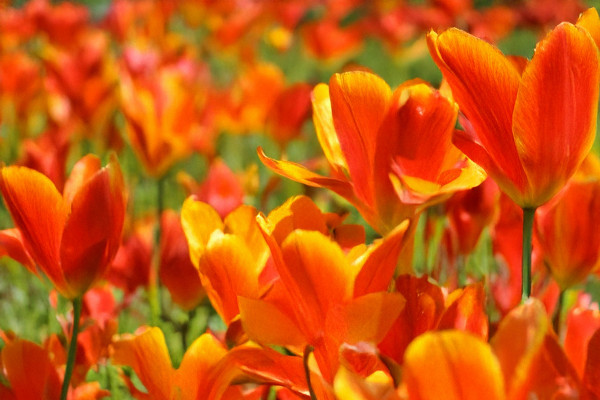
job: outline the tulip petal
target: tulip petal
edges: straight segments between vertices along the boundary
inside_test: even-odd
[[[398,363],[402,364],[406,347],[418,336],[427,331],[435,329],[439,319],[444,309],[444,300],[441,288],[427,281],[427,277],[417,278],[411,275],[401,275],[396,280],[396,289],[406,300],[403,310],[386,336],[379,345],[379,349],[385,356],[390,357]]]
[[[589,341],[583,381],[584,391],[589,397],[582,397],[591,399],[600,398],[600,386],[598,386],[598,382],[600,382],[600,328],[592,336]]]
[[[156,400],[170,400],[174,379],[174,374],[163,333],[158,327],[147,328],[143,333],[135,336],[131,335],[124,335],[113,343],[113,349],[112,362],[117,365],[125,365],[131,367],[135,372],[149,393],[151,393]]]
[[[321,83],[315,87],[312,94],[313,116],[313,120],[317,137],[325,156],[333,170],[334,174],[341,177],[344,176],[344,171],[348,170],[347,163],[344,154],[341,149],[340,144],[334,126],[331,105],[331,101],[329,95],[329,87],[325,84]]]
[[[238,298],[241,320],[245,331],[250,339],[259,343],[292,347],[301,348],[306,344],[306,340],[300,331],[296,323],[284,312],[277,307],[277,305],[263,300],[255,299],[239,296]]]
[[[580,15],[577,21],[576,25],[581,27],[588,31],[592,37],[597,46],[600,47],[600,18],[597,11],[595,7],[591,7]]]
[[[376,140],[381,125],[387,114],[392,94],[388,84],[376,75],[362,71],[354,71],[341,74],[336,74],[331,77],[329,86],[333,120],[340,146],[348,164],[348,170],[358,197],[365,203],[372,206],[375,200],[373,186],[373,180]]]
[[[462,331],[441,331],[443,332],[426,333],[415,339],[407,349],[404,362],[403,376],[410,398],[417,400],[444,399],[448,400],[491,399],[505,399],[501,368],[491,349],[487,343],[476,337]]]
[[[459,289],[449,295],[448,300],[450,303],[442,315],[438,324],[438,330],[447,329],[456,329],[469,332],[480,337],[486,341],[488,337],[488,317],[485,311],[485,296],[483,284],[472,284],[463,289]]]
[[[334,178],[329,178],[315,173],[296,163],[288,161],[278,161],[266,156],[262,148],[258,147],[257,153],[262,163],[274,172],[285,177],[309,186],[326,188],[351,201],[354,196],[351,184],[347,181]]]
[[[426,84],[420,83],[404,88],[405,93],[408,97],[396,110],[391,132],[386,135],[395,136],[395,140],[390,137],[386,140],[379,139],[379,143],[384,146],[393,146],[393,157],[399,165],[402,175],[415,177],[435,183],[444,166],[445,157],[452,145],[451,140],[458,112],[458,105],[450,102],[437,91]]]
[[[0,189],[16,226],[20,231],[27,249],[38,265],[56,286],[66,289],[67,285],[60,264],[60,244],[69,211],[68,207],[54,185],[47,177],[36,171],[23,167],[7,167],[0,170]]]
[[[71,214],[65,226],[61,247],[61,261],[64,275],[71,288],[70,293],[61,293],[69,298],[77,297],[90,287],[96,280],[101,278],[119,247],[125,212],[124,182],[118,163],[112,162],[99,171],[80,187],[73,197]]]
[[[406,243],[405,235],[410,235],[409,229],[414,229],[414,224],[410,224],[408,220],[399,225],[385,237],[371,247],[357,260],[361,266],[358,274],[355,280],[354,293],[355,297],[361,296],[368,293],[387,290],[394,276],[400,251]]]
[[[239,313],[237,295],[253,298],[259,298],[259,289],[258,284],[263,265],[259,264],[241,238],[237,236],[214,231],[208,243],[205,252],[199,261],[199,271],[202,282],[212,303],[219,314],[227,324]]]
[[[21,234],[19,230],[15,228],[0,231],[0,257],[7,256],[20,263],[24,266],[31,272],[37,275],[38,273],[35,267],[35,262],[31,257],[26,248]]]
[[[75,163],[68,178],[65,183],[63,193],[63,197],[68,204],[71,204],[73,199],[80,188],[101,169],[101,161],[99,157],[90,154],[85,156]]]
[[[400,293],[375,292],[353,299],[350,303],[346,305],[344,322],[347,326],[348,331],[343,339],[345,343],[354,344],[364,341],[364,342],[379,343],[386,334],[402,310],[405,304],[405,299]]]
[[[471,123],[480,143],[488,151],[489,159],[495,170],[501,170],[518,189],[525,189],[526,178],[519,159],[512,132],[512,122],[513,110],[520,82],[520,74],[514,64],[493,46],[463,31],[453,28],[438,35],[432,31],[428,35],[428,44],[432,57],[451,87],[453,95],[461,110]],[[455,142],[458,147],[470,158],[479,164],[477,157],[466,148]]]
[[[211,333],[204,333],[194,341],[186,351],[179,367],[174,374],[174,385],[176,389],[182,395],[181,399],[190,399],[207,398],[206,395],[213,388],[215,378],[214,374],[217,365],[227,353],[225,347]]]
[[[198,268],[198,263],[201,256],[204,252],[206,246],[213,231],[218,230],[223,230],[223,223],[219,215],[211,205],[197,200],[192,196],[185,200],[181,210],[181,222],[189,247],[191,260],[195,267]]]
[[[57,372],[49,357],[49,354],[41,347],[31,342],[19,339],[7,342],[2,351],[2,365],[16,399],[56,399],[60,398],[61,382]],[[35,367],[35,373],[32,373],[31,367]]]
[[[354,278],[354,273],[339,246],[319,232],[299,230],[295,230],[286,238],[281,247],[285,270],[280,272],[281,279],[287,288],[294,287],[289,293],[300,295],[300,298],[294,299],[299,304],[306,304],[310,313],[304,318],[309,321],[309,315],[315,317],[314,326],[318,327],[323,321],[332,306],[348,300],[352,294]]]
[[[563,23],[554,29],[537,45],[535,55],[524,71],[521,84],[516,100],[513,118],[513,131],[518,152],[529,181],[529,198],[525,199],[526,203],[519,205],[534,207],[544,203],[556,194],[577,169],[591,148],[595,135],[598,104],[599,76],[598,54],[595,44],[584,30],[568,23]]]

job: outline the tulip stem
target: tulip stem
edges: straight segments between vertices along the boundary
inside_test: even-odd
[[[312,353],[314,350],[313,346],[309,345],[307,345],[304,350],[303,359],[304,371],[306,376],[307,384],[311,400],[317,400],[316,393],[315,395],[314,390],[312,386],[310,374],[310,369],[308,364],[310,353]]]
[[[522,297],[521,302],[524,303],[531,295],[531,265],[532,243],[533,224],[536,208],[523,208],[523,227],[522,262]]]
[[[565,294],[565,290],[561,289],[559,293],[558,302],[557,304],[555,313],[553,317],[553,327],[556,334],[560,339],[561,317],[562,311],[564,303]]]
[[[66,400],[70,382],[75,362],[77,346],[77,339],[79,332],[79,328],[82,305],[82,297],[73,298],[73,318],[72,333],[68,351],[66,368],[61,393],[61,400]]]
[[[165,178],[161,177],[156,180],[157,198],[156,208],[157,215],[157,219],[154,231],[154,254],[152,266],[153,269],[148,291],[150,305],[151,317],[151,323],[155,326],[159,326],[162,314],[162,304],[160,292],[159,272],[160,264],[161,221],[161,219],[164,206],[164,196]]]

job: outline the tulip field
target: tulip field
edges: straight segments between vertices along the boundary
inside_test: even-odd
[[[78,400],[105,399],[186,400],[439,400],[536,400],[600,399],[600,140],[596,137],[600,83],[600,3],[592,0],[157,0],[0,1],[0,400]]]

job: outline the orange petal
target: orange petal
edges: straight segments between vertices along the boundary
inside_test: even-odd
[[[251,252],[253,257],[258,265],[264,265],[269,257],[268,247],[264,239],[261,231],[256,220],[258,212],[254,207],[246,205],[242,205],[231,212],[224,220],[224,232],[233,234],[243,239]]]
[[[280,245],[284,241],[286,237],[296,229],[300,229],[320,232],[324,235],[328,235],[328,228],[326,222],[325,216],[313,201],[313,200],[306,196],[295,196],[290,198],[283,204],[270,212],[267,219],[268,228],[268,232]]]
[[[182,395],[181,399],[195,399],[204,398],[214,388],[215,374],[217,370],[217,366],[227,353],[225,347],[211,333],[204,333],[194,341],[186,351],[179,367],[175,372],[174,377],[174,385],[177,391]]]
[[[517,203],[522,206],[533,207],[543,204],[557,193],[578,168],[589,151],[594,141],[598,106],[599,70],[597,48],[585,30],[564,22],[552,31],[537,45],[535,55],[524,71],[515,105],[513,119],[513,131],[518,153],[528,178],[530,186],[524,199]]]
[[[117,365],[125,365],[131,367],[136,373],[148,392],[152,394],[154,399],[159,400],[171,400],[175,373],[172,367],[169,355],[163,333],[159,328],[154,327],[147,329],[142,333],[135,336],[131,335],[123,335],[113,343],[113,347],[112,362]]]
[[[63,291],[69,290],[61,269],[59,252],[61,239],[69,210],[68,206],[56,189],[54,185],[47,177],[36,171],[23,167],[13,167],[5,167],[0,170],[0,189],[16,226],[20,231],[27,249],[38,265],[56,286]]]
[[[495,47],[465,32],[453,28],[439,35],[431,31],[427,36],[430,53],[450,86],[455,100],[472,125],[480,144],[488,153],[490,162],[518,188],[525,189],[526,178],[519,159],[512,132],[512,116],[520,80],[520,75],[514,64]],[[479,164],[478,157],[467,148],[456,143],[467,156]],[[489,175],[495,176],[488,170]]]
[[[446,329],[456,329],[469,332],[480,337],[486,341],[488,337],[488,317],[486,313],[485,295],[483,285],[479,284],[472,284],[461,290],[457,290],[449,295],[450,303],[442,315],[438,327],[439,330]]]
[[[539,398],[551,398],[564,390],[575,390],[578,380],[576,372],[568,360],[550,327],[550,323],[543,305],[540,301],[532,298],[527,302],[510,312],[501,322],[496,333],[491,342],[494,351],[501,365],[509,398],[514,399],[525,399],[535,396]]]
[[[314,187],[322,187],[330,190],[349,200],[353,199],[353,192],[352,187],[348,181],[332,178],[325,177],[315,173],[296,163],[288,161],[278,161],[268,157],[264,153],[260,146],[257,150],[258,155],[262,163],[274,172],[285,177],[306,185]]]
[[[31,257],[26,248],[21,234],[19,230],[15,228],[0,231],[0,257],[7,256],[22,264],[24,266],[31,272],[37,275],[38,273],[35,267],[35,262]]]
[[[321,83],[315,87],[312,94],[313,116],[313,120],[317,137],[325,156],[333,170],[336,176],[344,176],[344,171],[348,170],[347,163],[344,154],[341,149],[340,144],[334,126],[331,108],[331,101],[329,95],[329,87],[325,84]]]
[[[420,400],[439,399],[454,400],[483,399],[505,399],[504,388],[501,369],[499,363],[488,344],[480,339],[467,333],[459,331],[441,331],[443,332],[426,333],[415,339],[407,349],[404,360],[403,377],[410,399]]]
[[[452,150],[453,146],[451,140],[455,125],[458,111],[458,106],[447,99],[438,92],[426,84],[420,83],[402,88],[402,96],[406,96],[406,100],[398,104],[398,110],[392,109],[395,117],[392,122],[391,131],[386,132],[386,140],[380,139],[380,144],[386,147],[391,147],[391,154],[400,167],[402,175],[410,176],[433,182],[437,182],[439,176],[443,169],[447,153]]]
[[[67,180],[66,180],[63,192],[63,196],[67,204],[71,204],[74,197],[81,187],[101,169],[101,162],[100,158],[92,154],[90,154],[85,156],[75,163]]]
[[[97,280],[101,278],[119,247],[124,219],[126,202],[124,194],[124,187],[123,178],[117,162],[111,161],[107,166],[99,171],[79,187],[73,198],[71,206],[71,213],[65,226],[61,247],[61,261],[65,278],[71,287],[71,292],[62,294],[69,298],[75,297],[81,294],[86,290]]]
[[[353,344],[364,341],[376,344],[380,342],[386,334],[402,310],[405,304],[405,299],[400,293],[375,292],[377,293],[370,293],[352,300],[345,308],[344,321],[348,328],[346,335],[342,338],[346,343]],[[339,324],[340,320],[335,322]]]
[[[293,316],[289,316],[275,304],[266,301],[239,296],[238,300],[241,318],[244,330],[250,339],[259,343],[271,345],[287,346],[291,347],[300,348],[304,347],[308,340],[303,336]]]
[[[396,280],[396,289],[406,300],[403,310],[386,336],[378,346],[382,354],[393,359],[398,363],[402,364],[407,346],[418,336],[427,331],[435,329],[439,319],[444,309],[444,299],[440,287],[429,282],[426,276],[419,278],[409,275],[401,275]]]
[[[173,301],[178,305],[185,310],[190,310],[196,307],[206,295],[201,283],[198,272],[190,260],[189,248],[182,228],[179,215],[174,211],[170,210],[166,210],[161,217],[161,234],[159,275],[161,283],[167,288]]]
[[[215,231],[208,242],[205,252],[199,261],[198,266],[202,282],[212,303],[219,314],[227,324],[239,313],[237,296],[246,296],[252,298],[259,298],[258,282],[260,273],[264,265],[258,263],[247,246],[240,237]]]
[[[331,77],[329,85],[332,113],[335,128],[341,149],[348,164],[348,171],[358,197],[366,204],[373,205],[375,200],[373,186],[373,170],[375,155],[376,140],[381,125],[387,113],[392,94],[388,85],[377,75],[362,71],[354,71],[341,74],[336,74]]]
[[[227,361],[233,364],[240,370],[241,374],[235,378],[235,382],[252,382],[264,384],[270,384],[288,388],[296,393],[308,396],[308,389],[306,383],[306,377],[301,357],[284,355],[269,348],[236,347],[230,351],[227,357]]]
[[[600,387],[597,382],[600,382],[600,330],[599,328],[589,340],[584,374],[583,379],[584,392],[588,397],[581,397],[587,399],[595,399],[600,398]]]
[[[387,290],[395,274],[400,251],[405,244],[405,236],[410,225],[409,221],[405,221],[377,243],[371,246],[358,261],[361,265],[354,286],[354,296],[357,297],[369,293]]]
[[[584,371],[586,363],[586,358],[589,352],[589,343],[591,338],[600,327],[600,312],[596,307],[592,307],[588,304],[578,304],[570,310],[567,317],[566,330],[564,345],[565,352],[573,365],[578,372],[580,377],[584,377]]]
[[[589,32],[592,37],[598,48],[600,48],[600,18],[597,11],[595,7],[591,7],[582,13],[579,17],[577,21],[576,25],[585,29]]]
[[[279,269],[281,279],[292,295],[292,299],[297,302],[299,314],[308,325],[309,329],[314,332],[323,322],[331,307],[349,300],[352,294],[354,273],[339,246],[321,233],[312,231],[295,230],[286,238],[281,247],[284,264]],[[306,310],[301,306],[305,304]]]
[[[181,223],[189,246],[192,263],[198,268],[198,262],[201,256],[204,252],[206,246],[213,231],[218,230],[223,230],[223,223],[218,213],[208,204],[197,200],[193,197],[188,197],[184,202],[181,212]]]
[[[41,347],[31,342],[25,340],[17,339],[6,343],[1,353],[2,359],[2,364],[6,377],[11,385],[12,391],[17,399],[56,399],[60,398],[61,385],[62,383],[54,366],[51,361],[48,353]],[[35,365],[35,373],[30,369]]]

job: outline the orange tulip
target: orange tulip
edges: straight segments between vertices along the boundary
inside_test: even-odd
[[[201,201],[208,203],[217,211],[221,218],[224,218],[237,207],[243,205],[244,193],[244,189],[241,178],[236,175],[221,158],[215,158],[210,164],[209,169],[203,182],[199,184],[193,178],[182,171],[177,174],[177,179],[186,192],[187,196],[194,195]]]
[[[206,294],[197,271],[191,261],[188,245],[182,228],[179,216],[175,211],[167,210],[163,212],[161,219],[161,233],[160,254],[159,277],[161,282],[168,290],[173,301],[178,305],[185,310],[192,310],[203,300]]]
[[[506,399],[501,368],[489,345],[481,339],[464,332],[456,331],[444,331],[422,334],[407,348],[403,372],[403,380],[411,400],[422,400],[445,399],[452,400],[487,399],[502,400]]]
[[[579,398],[576,393],[583,394],[588,388],[579,381],[575,370],[567,358],[551,328],[549,319],[542,304],[534,299],[530,299],[507,315],[502,321],[490,344],[467,333],[454,331],[427,333],[416,338],[407,349],[404,360],[403,380],[411,400],[448,399],[476,399],[483,398],[521,400],[533,398],[547,399],[558,398]],[[583,381],[589,380],[594,372],[598,372],[595,365],[587,371]],[[593,354],[589,363],[598,363],[597,357]]]
[[[458,289],[449,294],[445,299],[441,288],[428,281],[427,277],[417,278],[410,275],[400,275],[395,282],[396,289],[406,300],[406,304],[383,340],[379,343],[378,347],[382,354],[399,364],[403,363],[405,352],[410,343],[420,335],[428,331],[439,330],[457,329],[469,332],[486,340],[488,335],[488,324],[485,309],[483,286],[478,284],[469,285],[463,289]]]
[[[463,124],[465,132],[457,131],[453,142],[474,161],[483,167],[505,193],[522,208],[534,208],[546,202],[560,190],[577,169],[591,148],[595,136],[600,72],[596,46],[586,31],[569,23],[559,25],[540,42],[531,61],[507,58],[493,46],[458,29],[451,29],[439,34],[432,32],[428,35],[430,53],[450,86],[454,97],[468,121]]]
[[[56,360],[49,350],[29,341],[17,338],[2,338],[8,341],[0,353],[0,363],[3,367],[0,374],[10,385],[9,389],[0,382],[0,398],[8,400],[33,399],[59,399],[62,381],[59,375],[59,367]],[[70,391],[67,400],[84,400],[104,398],[111,395],[108,391],[100,389],[99,382],[82,383]],[[35,373],[31,373],[30,366],[35,366]]]
[[[257,218],[270,249],[278,276],[271,289],[259,298],[238,295],[238,300],[242,325],[249,338],[260,343],[287,346],[294,352],[300,352],[308,345],[313,346],[318,367],[325,381],[331,383],[339,364],[339,350],[342,343],[355,344],[362,341],[378,343],[402,308],[405,301],[400,294],[386,291],[395,270],[398,255],[404,243],[403,237],[408,225],[402,224],[380,241],[368,248],[359,246],[345,254],[340,247],[320,230],[307,227],[319,224],[317,218],[309,217],[307,204],[297,201],[297,212],[304,208],[304,212],[292,213],[293,208],[281,208],[279,215]]]
[[[320,83],[313,91],[313,117],[318,137],[331,169],[331,177],[320,176],[295,163],[270,159],[259,148],[259,155],[264,164],[277,173],[307,185],[328,188],[350,201],[360,212],[369,224],[380,233],[388,232],[404,219],[412,217],[425,207],[441,200],[456,191],[477,186],[486,177],[483,172],[450,143],[457,113],[456,105],[424,82],[412,81],[405,83],[392,92],[387,84],[376,75],[361,70],[333,75],[328,86]]]
[[[51,181],[45,176],[33,170],[23,167],[11,166],[0,169],[0,188],[9,211],[23,239],[24,246],[40,269],[50,280],[59,293],[69,299],[77,298],[102,277],[119,246],[125,211],[124,183],[118,163],[114,157],[106,167],[101,168],[100,160],[96,156],[88,155],[76,163],[61,195]]]
[[[210,300],[214,308],[228,325],[239,313],[237,296],[241,295],[258,298],[268,287],[261,277],[268,258],[268,249],[255,220],[257,212],[253,207],[243,205],[234,210],[223,220],[209,204],[195,200],[193,196],[184,201],[181,214],[181,223],[189,245],[189,255]]]
[[[581,378],[583,378],[588,354],[589,343],[594,333],[600,330],[600,311],[597,303],[591,303],[591,295],[581,294],[578,299],[577,304],[567,313],[566,330],[564,341],[564,346],[565,352]]]
[[[117,365],[131,366],[150,395],[144,395],[132,385],[130,386],[137,398],[157,400],[170,400],[174,398],[191,400],[202,398],[207,398],[216,382],[217,365],[227,352],[223,345],[213,336],[207,333],[203,334],[192,343],[185,353],[178,369],[173,369],[163,333],[159,328],[153,327],[144,330],[136,335],[122,335],[113,343],[112,362]],[[222,394],[227,387],[216,388]]]
[[[600,181],[582,182],[572,181],[562,193],[557,201],[539,208],[536,215],[536,237],[544,258],[545,264],[560,287],[564,290],[584,280],[592,272],[596,269],[600,258],[600,232],[597,228],[600,223]]]
[[[199,86],[199,64],[185,58],[169,65],[156,65],[155,55],[151,53],[145,58],[141,51],[131,48],[126,50],[125,65],[122,69],[120,84],[121,102],[126,123],[126,130],[135,152],[148,174],[154,177],[159,177],[165,174],[174,163],[188,156],[192,152],[191,144],[194,137],[202,128],[198,119],[199,113],[197,101],[200,95],[193,90]],[[143,65],[137,65],[134,60]],[[138,73],[137,69],[144,73]]]

